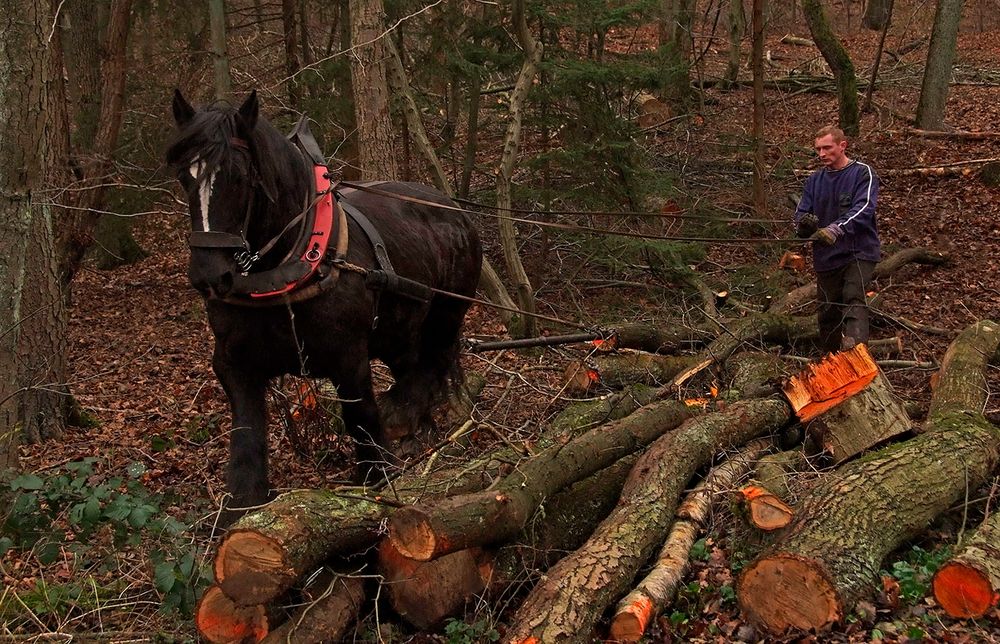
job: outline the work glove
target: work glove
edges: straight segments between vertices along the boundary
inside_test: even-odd
[[[818,225],[818,219],[813,213],[804,213],[798,221],[796,228],[796,235],[798,238],[805,239],[810,237],[817,231]]]
[[[818,242],[828,246],[835,244],[839,236],[837,230],[832,226],[827,226],[816,231],[809,239],[815,242]]]

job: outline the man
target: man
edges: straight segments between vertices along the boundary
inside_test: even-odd
[[[819,305],[818,318],[821,346],[831,352],[849,349],[869,339],[869,314],[865,298],[866,291],[880,256],[880,246],[875,217],[878,183],[877,175],[869,165],[849,158],[846,154],[848,143],[841,129],[830,126],[819,129],[815,137],[815,149],[824,167],[816,171],[807,179],[795,215],[797,237],[812,239],[814,264],[817,275]]]

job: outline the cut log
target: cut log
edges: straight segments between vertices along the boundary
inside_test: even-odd
[[[770,491],[759,485],[748,485],[741,488],[740,493],[749,509],[750,522],[757,528],[766,531],[773,531],[786,527],[791,521],[794,515],[792,508]]]
[[[888,439],[908,431],[912,425],[909,418],[865,346],[861,344],[848,351],[827,355],[823,359],[787,381],[783,387],[783,391],[799,418],[805,423],[809,443],[837,465]]]
[[[787,499],[789,495],[789,482],[795,473],[805,471],[808,467],[808,461],[802,449],[794,449],[765,456],[756,463],[755,478],[760,486],[770,491],[781,499]]]
[[[701,345],[716,335],[706,329],[694,328],[678,323],[671,327],[665,328],[642,324],[624,324],[615,328],[615,333],[612,339],[614,349],[633,349],[653,353],[669,354]]]
[[[356,576],[338,575],[325,586],[325,590],[303,606],[283,624],[271,632],[263,640],[263,644],[283,644],[287,642],[298,644],[318,644],[341,641],[357,620],[365,600],[363,578]]]
[[[283,494],[266,506],[241,518],[229,531],[219,546],[214,562],[215,579],[224,593],[239,605],[263,604],[282,594],[301,576],[335,553],[350,554],[370,545],[378,533],[381,521],[393,507],[384,504],[333,491],[303,490]]]
[[[744,616],[773,634],[781,633],[790,628],[823,630],[842,619],[864,595],[875,592],[883,558],[909,538],[916,536],[936,517],[971,489],[981,485],[1000,462],[1000,431],[984,418],[981,411],[986,395],[984,367],[1000,345],[1000,325],[984,320],[961,333],[947,351],[925,432],[911,440],[884,449],[840,468],[835,475],[826,477],[797,505],[795,518],[774,548],[747,566],[737,583],[737,597]]]
[[[939,569],[933,577],[932,586],[935,599],[952,618],[978,618],[984,616],[1000,599],[1000,535],[1000,513],[993,512],[983,522],[960,551]]]
[[[641,638],[652,621],[670,602],[688,568],[690,551],[699,533],[706,528],[713,501],[721,493],[734,487],[750,471],[755,461],[773,444],[770,440],[760,439],[750,443],[737,454],[712,470],[686,497],[678,508],[675,521],[651,572],[618,605],[610,628],[611,639],[616,641],[635,642]]]
[[[506,639],[512,642],[591,642],[591,629],[607,607],[624,593],[641,566],[665,539],[679,500],[692,475],[718,452],[740,446],[764,434],[776,431],[791,419],[791,411],[783,400],[763,399],[733,404],[724,411],[693,418],[656,441],[639,459],[623,489],[621,500],[614,510],[598,527],[583,546],[557,563],[531,592],[514,617]]]
[[[676,427],[691,414],[686,406],[675,401],[664,401],[639,410],[625,418],[594,429],[563,444],[557,444],[524,462],[498,485],[485,492],[450,497],[425,506],[410,506],[398,509],[390,518],[390,538],[401,553],[411,558],[426,561],[465,548],[503,542],[511,539],[519,533],[544,499],[567,486],[590,475],[645,446],[666,432]]]
[[[550,426],[553,432],[579,432],[613,420],[623,418],[657,399],[659,395],[658,390],[650,386],[638,384],[593,400],[586,400],[574,402],[568,405],[552,421]]]
[[[247,641],[255,642],[263,640],[268,633],[268,618],[265,608],[260,605],[239,607],[226,596],[218,586],[213,584],[207,588],[197,604],[195,619],[199,633],[209,642],[216,644],[241,644]]]
[[[392,606],[406,621],[424,631],[438,624],[447,617],[458,613],[468,599],[484,590],[485,584],[476,554],[472,549],[458,551],[429,562],[416,561],[401,554],[388,539],[384,539],[379,546],[379,565]]]
[[[671,356],[628,350],[618,353],[592,356],[589,365],[578,362],[571,363],[565,371],[566,392],[572,394],[585,393],[595,386],[600,385],[614,389],[619,389],[632,384],[660,385],[668,382],[678,373],[692,366],[695,362],[691,356]]]

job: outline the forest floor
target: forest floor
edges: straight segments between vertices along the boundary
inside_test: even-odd
[[[176,216],[148,219],[136,229],[138,241],[152,255],[137,264],[109,271],[86,268],[74,285],[70,343],[73,392],[96,426],[70,429],[60,441],[22,447],[23,470],[47,478],[86,458],[96,458],[88,484],[130,472],[141,485],[134,494],[185,525],[209,525],[224,488],[228,418],[225,397],[211,370],[212,341],[201,300],[186,281],[186,215],[178,207]],[[191,620],[156,610],[164,599],[187,603],[216,540],[207,530],[164,531],[128,545],[107,528],[86,536],[91,550],[60,546],[44,558],[9,552],[0,559],[4,592],[16,591],[25,610],[0,620],[17,633],[134,634],[160,632],[164,641],[197,638]],[[922,246],[947,253],[950,263],[940,267],[908,267],[882,285],[886,313],[955,332],[982,318],[1000,319],[1000,190],[987,188],[974,175],[884,177],[877,218],[885,250]],[[612,287],[618,277],[589,266],[574,243],[556,244],[547,257],[530,256],[540,246],[529,231],[526,262],[534,274],[543,312],[564,318],[608,325],[627,321],[679,319],[680,306],[696,307],[697,294],[679,293],[680,285],[649,275]],[[749,197],[747,172],[714,175],[702,167],[735,158],[725,144],[747,135],[752,94],[745,88],[730,92],[708,90],[696,118],[683,119],[650,134],[644,144],[665,171],[680,172],[676,198],[730,209],[743,208]],[[972,623],[949,620],[926,596],[929,572],[959,525],[946,520],[885,562],[902,589],[902,600],[884,596],[875,606],[877,620],[859,620],[810,641],[1000,641],[1000,613]],[[1000,141],[925,139],[909,135],[899,115],[914,114],[925,46],[899,59],[884,59],[875,112],[864,115],[861,137],[851,143],[848,155],[870,162],[877,171],[1000,157]],[[527,440],[567,402],[559,392],[562,367],[587,353],[577,345],[553,349],[463,356],[464,368],[486,374],[488,383],[475,413],[509,441]],[[721,527],[703,540],[681,596],[657,628],[653,641],[759,641],[764,638],[741,621],[732,598],[731,554]],[[768,184],[772,217],[791,217],[790,196],[801,182],[789,170],[812,168],[812,132],[837,119],[834,94],[768,91],[767,113],[768,161],[776,169]],[[990,131],[1000,120],[1000,76],[993,33],[962,36],[957,67],[962,84],[952,88],[946,121],[957,129]],[[762,305],[769,288],[776,295],[812,277],[779,272],[775,249],[711,246],[694,268],[711,285],[750,305]],[[348,477],[350,462],[336,444],[300,456],[290,447],[288,431],[271,432],[271,482],[280,489],[329,486]],[[939,362],[951,337],[882,324],[873,329],[874,338],[902,334],[908,359]],[[807,68],[816,57],[815,50],[774,41],[769,44],[775,78]],[[892,369],[886,373],[901,396],[924,403],[930,398],[930,370]],[[504,330],[494,311],[475,306],[468,317],[467,336],[502,337]],[[863,33],[847,41],[861,76],[872,60],[878,34]],[[994,366],[988,377],[991,390],[987,412],[1000,413],[1000,374]],[[376,385],[384,389],[390,381],[386,369],[376,366]],[[709,76],[723,54],[706,57]],[[489,244],[490,256],[500,266],[498,247]],[[772,232],[777,237],[791,237],[790,227]],[[448,641],[444,636],[421,636],[422,641]],[[748,168],[748,152],[737,158]],[[590,281],[567,282],[575,274]]]

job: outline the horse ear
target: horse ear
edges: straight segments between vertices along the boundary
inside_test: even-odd
[[[195,110],[184,97],[179,89],[175,89],[172,104],[172,110],[175,121],[178,126],[183,126],[189,122],[195,114]]]
[[[238,111],[244,126],[247,128],[248,132],[253,130],[257,122],[259,111],[259,102],[257,96],[256,90],[252,90],[250,94],[241,106]]]

